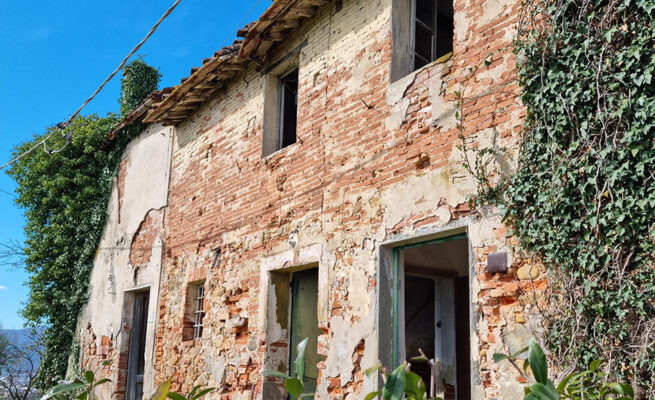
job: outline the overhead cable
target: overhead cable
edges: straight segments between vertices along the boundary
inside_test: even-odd
[[[57,126],[63,135],[63,131],[82,110],[123,67],[139,48],[149,39],[159,26],[171,13],[177,6],[181,0],[176,0],[172,6],[168,9],[152,27],[145,37],[139,42],[121,62],[116,68],[102,83],[89,98],[85,100],[79,108],[64,122],[57,124]],[[0,167],[0,171],[19,160],[34,150],[42,145],[45,147],[47,141],[58,131],[54,130],[53,131],[26,151],[20,154],[5,164]],[[71,141],[71,136],[64,135],[67,142]],[[49,153],[54,153],[54,151],[49,151],[45,151]],[[55,152],[61,151],[62,149]]]
[[[223,48],[226,44],[235,34],[243,25],[243,24],[250,14],[254,11],[261,1],[262,0],[257,0],[248,12],[237,25],[237,26],[224,41],[218,49]]]

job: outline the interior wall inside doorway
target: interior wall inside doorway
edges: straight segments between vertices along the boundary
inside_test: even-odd
[[[413,363],[412,370],[418,374],[429,384],[432,374],[435,380],[436,394],[442,396],[447,400],[470,400],[470,309],[468,240],[464,238],[402,250],[403,291],[402,302],[403,339],[401,354],[407,359],[419,356],[421,351],[430,359],[438,360],[436,371],[432,371],[429,364]]]

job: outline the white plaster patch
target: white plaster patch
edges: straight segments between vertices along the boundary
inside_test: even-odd
[[[497,244],[497,239],[495,231],[503,227],[502,218],[496,209],[487,208],[483,208],[479,210],[484,213],[483,217],[484,223],[480,223],[470,226],[468,234],[469,234],[469,239],[474,247],[483,247]]]
[[[131,143],[127,151],[128,163],[124,184],[123,201],[123,207],[121,211],[121,220],[124,225],[124,231],[131,235],[136,231],[149,210],[161,208],[167,204],[171,150],[171,128],[155,125],[147,129],[146,133],[142,134]]]
[[[470,23],[468,18],[463,10],[456,10],[453,16],[454,20],[454,24],[455,36],[458,42],[462,42],[466,40],[466,36],[469,30]]]
[[[371,335],[373,324],[373,313],[369,313],[368,317],[353,325],[350,321],[346,321],[341,317],[333,317],[330,322],[333,335],[331,339],[327,357],[328,361],[324,372],[326,377],[333,377],[340,376],[342,384],[346,384],[352,380],[352,374],[354,367],[352,356],[354,349],[361,340],[366,338]]]
[[[459,187],[451,184],[446,173],[437,170],[418,175],[414,175],[403,181],[384,189],[381,194],[386,228],[392,228],[406,218],[433,209],[445,199],[447,204],[456,205],[465,201],[465,193],[460,193]],[[443,225],[451,218],[445,216],[445,210],[440,211],[445,222],[439,222]]]
[[[450,221],[451,217],[450,209],[448,205],[443,205],[439,207],[435,213],[435,216],[438,217],[438,221],[437,225],[442,226],[446,224]]]
[[[522,385],[517,380],[516,372],[512,368],[509,363],[500,363],[498,369],[498,376],[497,380],[499,383],[498,393],[500,399],[522,399],[524,394],[524,390]]]
[[[442,129],[447,130],[454,128],[457,124],[457,120],[455,116],[456,110],[456,101],[446,102],[444,99],[445,94],[442,85],[442,81],[438,80],[437,82],[429,87],[429,93],[432,106],[432,121],[430,123]]]
[[[392,106],[389,117],[387,118],[385,122],[387,129],[394,130],[401,126],[405,120],[408,107],[410,103],[409,99],[404,97],[408,87],[412,85],[416,76],[416,71],[394,82],[389,84],[386,95],[386,103]]]
[[[370,297],[368,289],[368,276],[364,270],[355,266],[352,270],[349,278],[348,297],[350,305],[353,309],[354,313],[365,318],[369,311],[368,307],[370,303]]]

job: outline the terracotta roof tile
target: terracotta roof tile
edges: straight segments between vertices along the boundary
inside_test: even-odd
[[[189,76],[181,79],[181,83],[173,88],[157,102],[151,101],[146,114],[140,114],[144,122],[160,122],[166,125],[174,125],[188,118],[204,101],[221,89],[240,72],[246,69],[251,61],[259,68],[265,65],[274,46],[283,40],[306,19],[314,15],[318,7],[332,0],[276,0],[257,20],[246,25],[238,31],[237,35],[244,38],[220,49],[211,57],[203,59],[202,66],[192,68]]]

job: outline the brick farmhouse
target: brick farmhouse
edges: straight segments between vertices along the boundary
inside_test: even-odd
[[[99,392],[100,398],[137,399],[172,377],[172,390],[185,391],[198,384],[219,388],[208,396],[214,399],[285,399],[280,381],[263,375],[264,369],[293,372],[298,343],[308,337],[306,387],[320,399],[361,399],[380,386],[379,378],[363,372],[379,361],[389,368],[422,352],[436,360],[435,390],[447,399],[521,399],[522,379],[505,363],[493,363],[492,353],[522,349],[536,329],[535,294],[545,287],[543,269],[515,248],[496,209],[470,206],[468,198],[476,192],[476,180],[466,168],[474,154],[460,147],[515,146],[526,113],[520,103],[512,42],[522,7],[515,0],[277,0],[260,18],[238,31],[239,40],[213,54],[178,85],[152,94],[119,125],[142,123],[143,131],[127,148],[113,189],[107,226],[94,265],[87,304],[79,319],[80,365],[89,369],[111,359],[102,372],[113,381]],[[512,170],[516,157],[510,150],[498,161],[505,173]],[[429,381],[431,373],[427,364],[414,364],[415,371]]]

